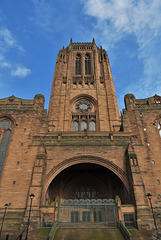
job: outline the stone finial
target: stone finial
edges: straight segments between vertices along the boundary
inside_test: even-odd
[[[42,104],[44,107],[45,100],[44,96],[41,94],[36,94],[34,97],[34,103],[38,104]]]
[[[130,152],[134,152],[134,150],[133,146],[129,143],[128,148],[128,154]]]
[[[95,39],[93,37],[93,43],[95,43]]]
[[[126,110],[129,110],[134,108],[135,106],[135,96],[134,95],[130,93],[131,94],[126,94],[124,98],[125,106]]]
[[[72,37],[70,40],[70,43],[72,43]]]
[[[119,206],[120,208],[121,204],[121,200],[119,196],[117,195],[115,199],[115,201],[118,207]]]
[[[111,133],[109,134],[110,140],[111,141],[113,142],[114,140],[113,133]]]
[[[43,144],[42,143],[39,147],[38,152],[38,154],[45,154],[46,152],[46,150]]]

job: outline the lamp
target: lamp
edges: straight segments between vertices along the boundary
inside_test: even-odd
[[[5,204],[5,209],[3,217],[2,222],[0,233],[0,238],[1,240],[1,235],[3,227],[3,225],[6,213],[7,208],[9,205],[10,204]]]
[[[30,222],[30,218],[32,203],[32,201],[35,196],[32,192],[30,195],[29,195],[31,200],[30,204],[29,215],[27,225],[26,235],[25,240],[29,239],[28,238],[28,231]]]
[[[154,222],[155,230],[158,232],[157,224],[155,218],[152,204],[151,197],[152,199],[152,194],[148,193],[147,194],[146,196],[148,197],[150,204],[152,212]]]

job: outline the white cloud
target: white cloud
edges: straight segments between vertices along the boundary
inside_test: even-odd
[[[4,62],[0,62],[2,68],[11,68],[11,64],[5,61]]]
[[[1,41],[3,41],[6,45],[11,46],[13,46],[16,42],[15,38],[13,37],[11,33],[7,28],[2,28],[4,29],[0,29],[0,35]]]
[[[49,1],[47,2],[44,0],[32,0],[33,3],[35,7],[35,18],[31,20],[34,21],[36,25],[40,26],[44,31],[49,31],[53,30],[53,26],[54,20],[53,22],[54,16],[54,9],[52,5],[52,4],[49,3]]]
[[[7,61],[3,55],[3,54],[0,53],[0,68],[11,68],[11,64]]]
[[[148,25],[150,29],[154,29],[157,27],[161,25],[160,10],[161,6],[161,2],[158,0],[148,0],[150,1],[142,0],[137,1],[131,0],[108,0],[110,1],[104,0],[82,0],[84,7],[85,13],[98,19],[98,21],[104,21],[108,20],[113,26],[115,30],[120,30],[126,32],[136,32],[141,29],[145,28]]]
[[[24,50],[22,46],[17,42],[16,38],[9,29],[4,27],[5,28],[0,28],[0,68],[4,70],[6,69],[10,69],[10,74],[15,77],[16,76],[22,78],[26,77],[27,75],[31,74],[31,70],[21,66],[16,67],[17,64],[12,61],[14,60],[8,60],[8,54],[10,54],[11,49],[13,49],[17,51],[18,53],[20,52],[24,52]],[[1,82],[2,84],[2,79]]]
[[[31,70],[21,66],[18,66],[16,69],[11,71],[11,75],[14,76],[21,77],[19,78],[24,78],[30,74],[31,74]]]
[[[100,35],[102,39],[103,46],[108,49],[112,47],[124,37],[128,35],[134,36],[136,40],[138,47],[137,51],[138,57],[143,63],[144,71],[144,77],[134,84],[129,85],[126,90],[128,90],[136,92],[137,97],[146,97],[155,93],[161,94],[161,89],[160,85],[161,77],[161,54],[157,49],[161,49],[161,45],[160,41],[161,37],[161,1],[159,0],[93,0],[81,0],[84,6],[84,12],[88,15],[96,19],[96,26],[95,24],[96,35],[100,40]]]
[[[0,28],[0,50],[1,52],[8,51],[9,48],[15,48],[22,52],[25,50],[22,47],[22,46],[19,45],[15,37],[11,32],[11,31],[8,30],[10,29],[3,27],[5,28]]]

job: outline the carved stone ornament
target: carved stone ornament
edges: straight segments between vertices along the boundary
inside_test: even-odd
[[[75,108],[77,112],[86,113],[91,111],[92,107],[92,105],[89,101],[85,100],[80,100],[80,101],[76,103]]]
[[[96,205],[94,206],[103,205],[115,205],[115,200],[113,199],[62,199],[61,202],[62,205],[73,205],[71,206],[78,205],[82,205],[80,206],[86,205],[84,206],[91,205]]]

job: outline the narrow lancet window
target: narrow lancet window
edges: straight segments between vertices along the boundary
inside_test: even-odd
[[[85,73],[86,75],[90,75],[91,73],[91,61],[90,56],[88,53],[85,57]]]
[[[96,131],[96,128],[95,123],[96,122],[92,121],[90,123],[90,131]]]
[[[79,54],[77,54],[76,59],[76,75],[81,75],[81,55]]]
[[[84,121],[82,121],[81,124],[81,131],[87,130],[87,123]]]
[[[13,127],[10,121],[5,119],[0,121],[0,175],[1,175],[3,168],[3,167],[5,160],[8,148],[8,147],[10,140],[12,132],[13,131],[11,131]]]
[[[75,121],[73,123],[73,131],[78,131],[78,123],[79,122]]]

